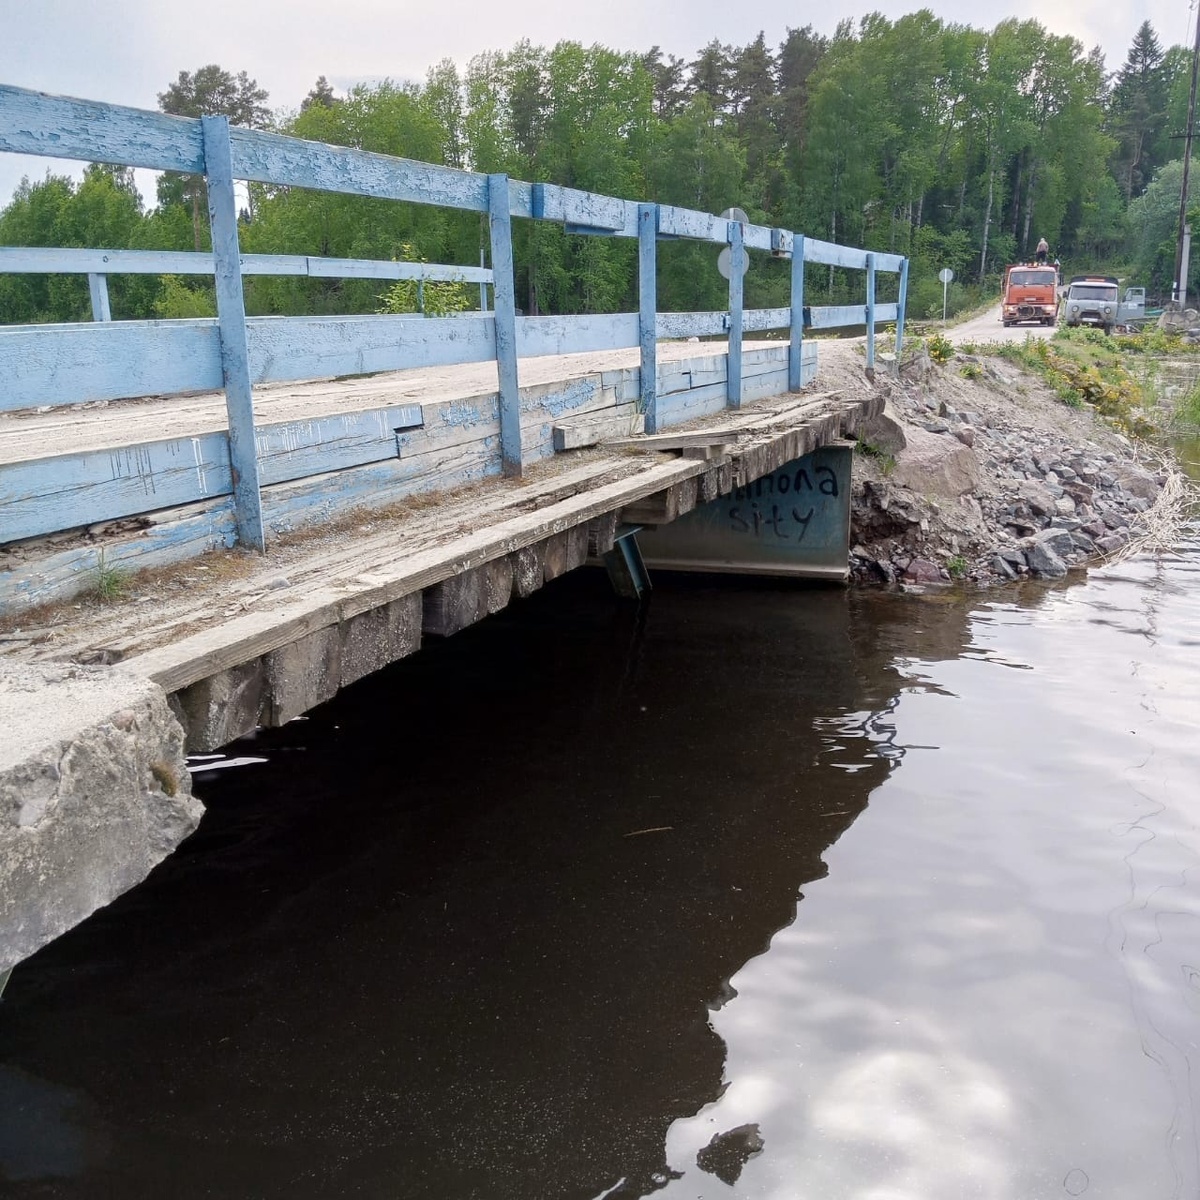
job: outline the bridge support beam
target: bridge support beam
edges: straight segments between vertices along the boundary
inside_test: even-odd
[[[639,600],[652,589],[652,583],[637,541],[638,527],[626,531],[616,538],[612,549],[603,556],[607,574],[615,592],[623,598]]]

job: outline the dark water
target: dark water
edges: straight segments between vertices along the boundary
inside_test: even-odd
[[[196,777],[209,811],[198,833],[144,885],[16,970],[0,1009],[0,1194],[16,1197],[395,1197],[437,1200],[663,1196],[902,1200],[1196,1197],[1200,1192],[1200,540],[1176,554],[1095,572],[1070,586],[960,598],[867,595],[735,581],[662,586],[641,618],[614,606],[599,577],[575,577],[351,690],[330,707],[229,750],[261,761]]]

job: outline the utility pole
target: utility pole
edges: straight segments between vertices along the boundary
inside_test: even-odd
[[[1197,91],[1197,74],[1200,63],[1200,9],[1197,15],[1188,111],[1185,139],[1182,182],[1177,235],[1177,248],[1174,272],[1173,300],[1182,303],[1186,295],[1187,282],[1182,273],[1186,271],[1184,247],[1189,177]]]

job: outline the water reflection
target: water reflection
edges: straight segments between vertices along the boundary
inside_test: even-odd
[[[18,1077],[45,1087],[52,1134],[21,1162],[0,1157],[13,1196],[574,1197],[912,1198],[1195,1195],[1199,1063],[1189,1040],[1200,1001],[1197,918],[1200,670],[1184,649],[1200,638],[1196,546],[1165,566],[1133,563],[1078,586],[1021,590],[990,598],[861,595],[732,581],[660,589],[642,620],[616,613],[600,582],[577,578],[364,684],[310,718],[230,749],[248,763],[204,777],[209,812],[198,833],[144,885],[18,970],[0,1009],[0,1057]]]
[[[799,887],[825,873],[822,856],[897,761],[885,715],[903,681],[891,666],[890,635],[856,640],[846,594],[725,582],[661,591],[642,622],[619,615],[597,580],[577,581],[362,685],[312,718],[232,748],[232,755],[269,761],[201,777],[209,812],[199,832],[145,885],[42,953],[15,975],[0,1024],[0,1053],[22,1069],[86,1094],[113,1136],[102,1164],[61,1160],[30,1195],[267,1195],[397,1194],[434,1197],[576,1196],[648,1194],[676,1176],[663,1155],[667,1128],[722,1094],[726,1053],[709,1017],[733,996],[727,980],[794,918]],[[755,1153],[752,1135],[727,1137],[709,1152],[718,1178]]]

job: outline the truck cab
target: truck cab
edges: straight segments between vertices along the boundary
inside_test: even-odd
[[[1102,328],[1109,335],[1119,318],[1119,280],[1112,276],[1091,275],[1074,277],[1070,282],[1063,303],[1063,315],[1068,327],[1088,325]]]
[[[1053,326],[1056,320],[1058,273],[1052,265],[1033,263],[1020,263],[1006,267],[1003,282],[1001,319],[1006,327],[1023,322],[1032,322]]]

